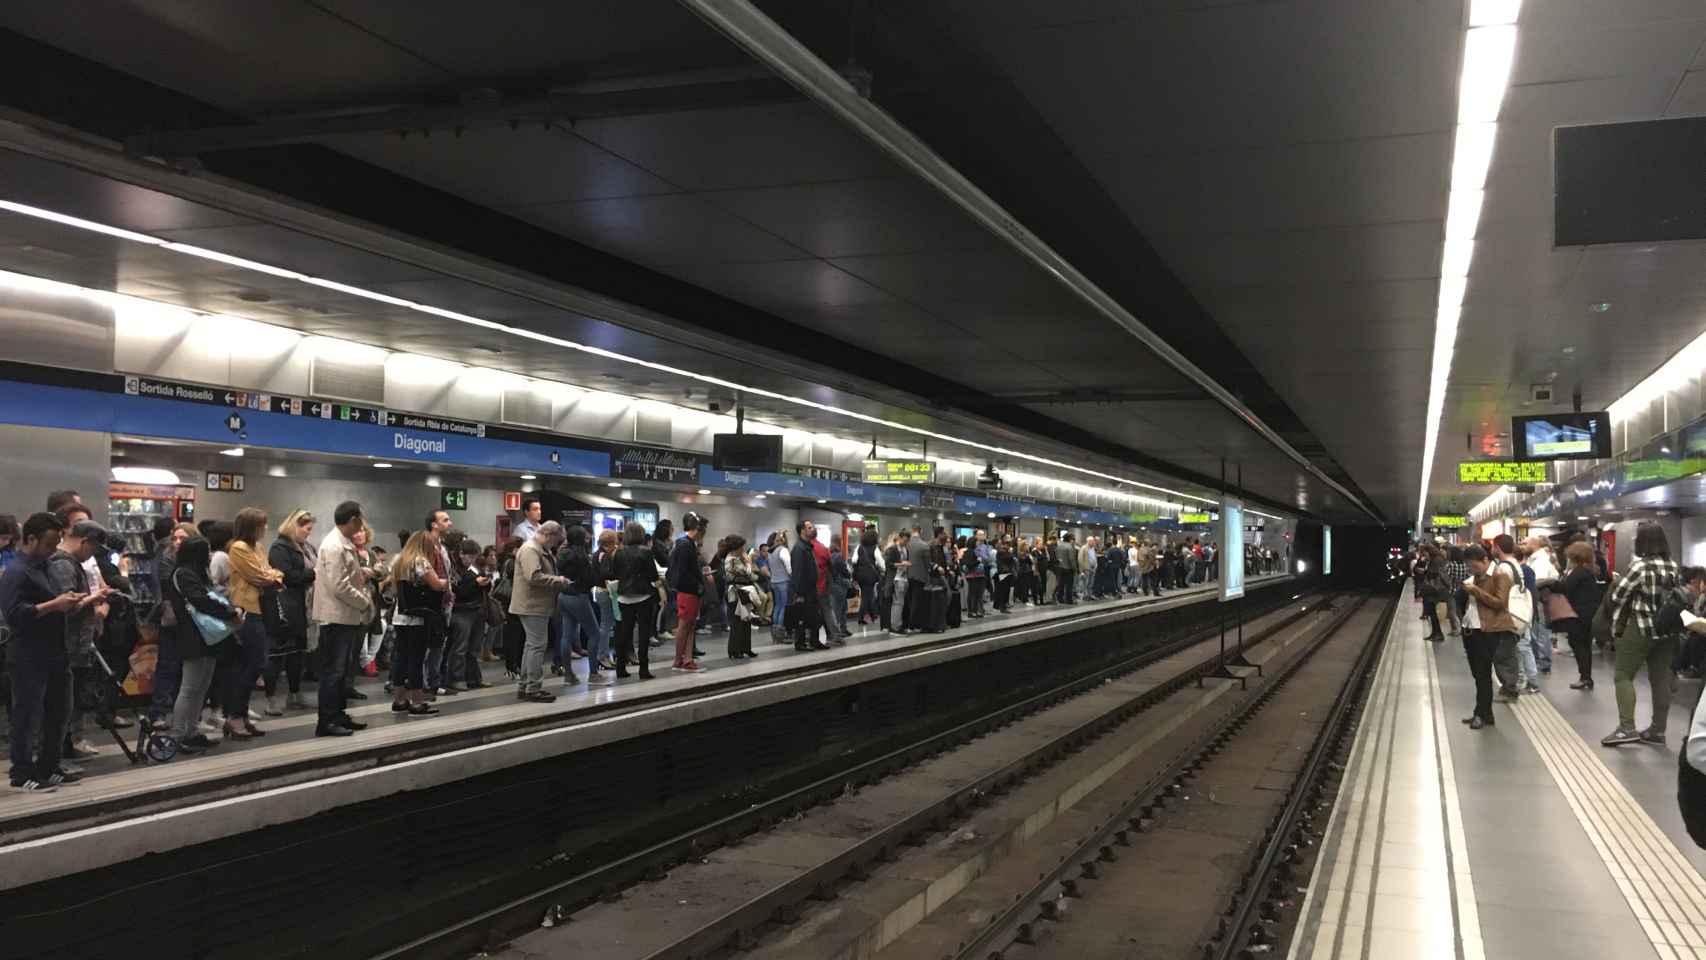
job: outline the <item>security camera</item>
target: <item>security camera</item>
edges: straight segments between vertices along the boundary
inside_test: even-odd
[[[715,400],[710,400],[707,405],[708,412],[715,414],[721,412],[721,405],[719,401]]]

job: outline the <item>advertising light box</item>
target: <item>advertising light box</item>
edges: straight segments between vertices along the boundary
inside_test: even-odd
[[[1482,461],[1459,462],[1458,469],[1460,484],[1533,484],[1548,482],[1546,464],[1541,462]]]

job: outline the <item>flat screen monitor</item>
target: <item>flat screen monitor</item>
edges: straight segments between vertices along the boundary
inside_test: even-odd
[[[1548,460],[1605,459],[1611,457],[1611,434],[1609,414],[1603,411],[1587,413],[1562,413],[1512,417],[1513,454],[1516,460],[1544,461]]]
[[[782,466],[782,437],[778,434],[715,434],[713,438],[713,469],[726,471],[779,472]]]

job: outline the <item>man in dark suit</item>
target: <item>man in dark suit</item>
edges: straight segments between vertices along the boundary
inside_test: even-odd
[[[789,604],[798,608],[793,633],[796,650],[829,649],[829,644],[816,638],[821,623],[818,584],[818,566],[812,545],[815,540],[815,527],[811,522],[802,520],[796,526],[796,539],[790,553],[790,573]]]
[[[910,630],[922,630],[925,626],[925,588],[929,585],[930,573],[930,553],[931,539],[914,534],[906,545],[906,557],[908,561],[906,605],[907,613],[906,627]],[[939,534],[941,528],[935,528]]]
[[[1056,602],[1062,604],[1070,604],[1075,602],[1074,590],[1076,578],[1079,572],[1078,552],[1075,548],[1073,533],[1063,533],[1054,547],[1054,564],[1059,576],[1059,583],[1057,590]]]

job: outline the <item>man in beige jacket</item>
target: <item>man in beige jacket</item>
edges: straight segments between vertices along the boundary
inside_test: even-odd
[[[541,703],[552,703],[556,697],[542,688],[550,619],[558,609],[558,594],[568,586],[568,579],[558,574],[554,558],[556,550],[566,538],[563,529],[557,521],[546,521],[539,526],[534,535],[517,550],[509,611],[520,619],[525,638],[520,667],[517,696],[519,700]]]
[[[333,514],[334,528],[322,539],[315,562],[315,575],[311,617],[321,624],[318,652],[318,718],[315,736],[347,736],[367,726],[348,715],[345,701],[346,677],[352,645],[361,642],[375,613],[364,573],[351,538],[363,527],[362,507],[355,500],[340,503]]]

